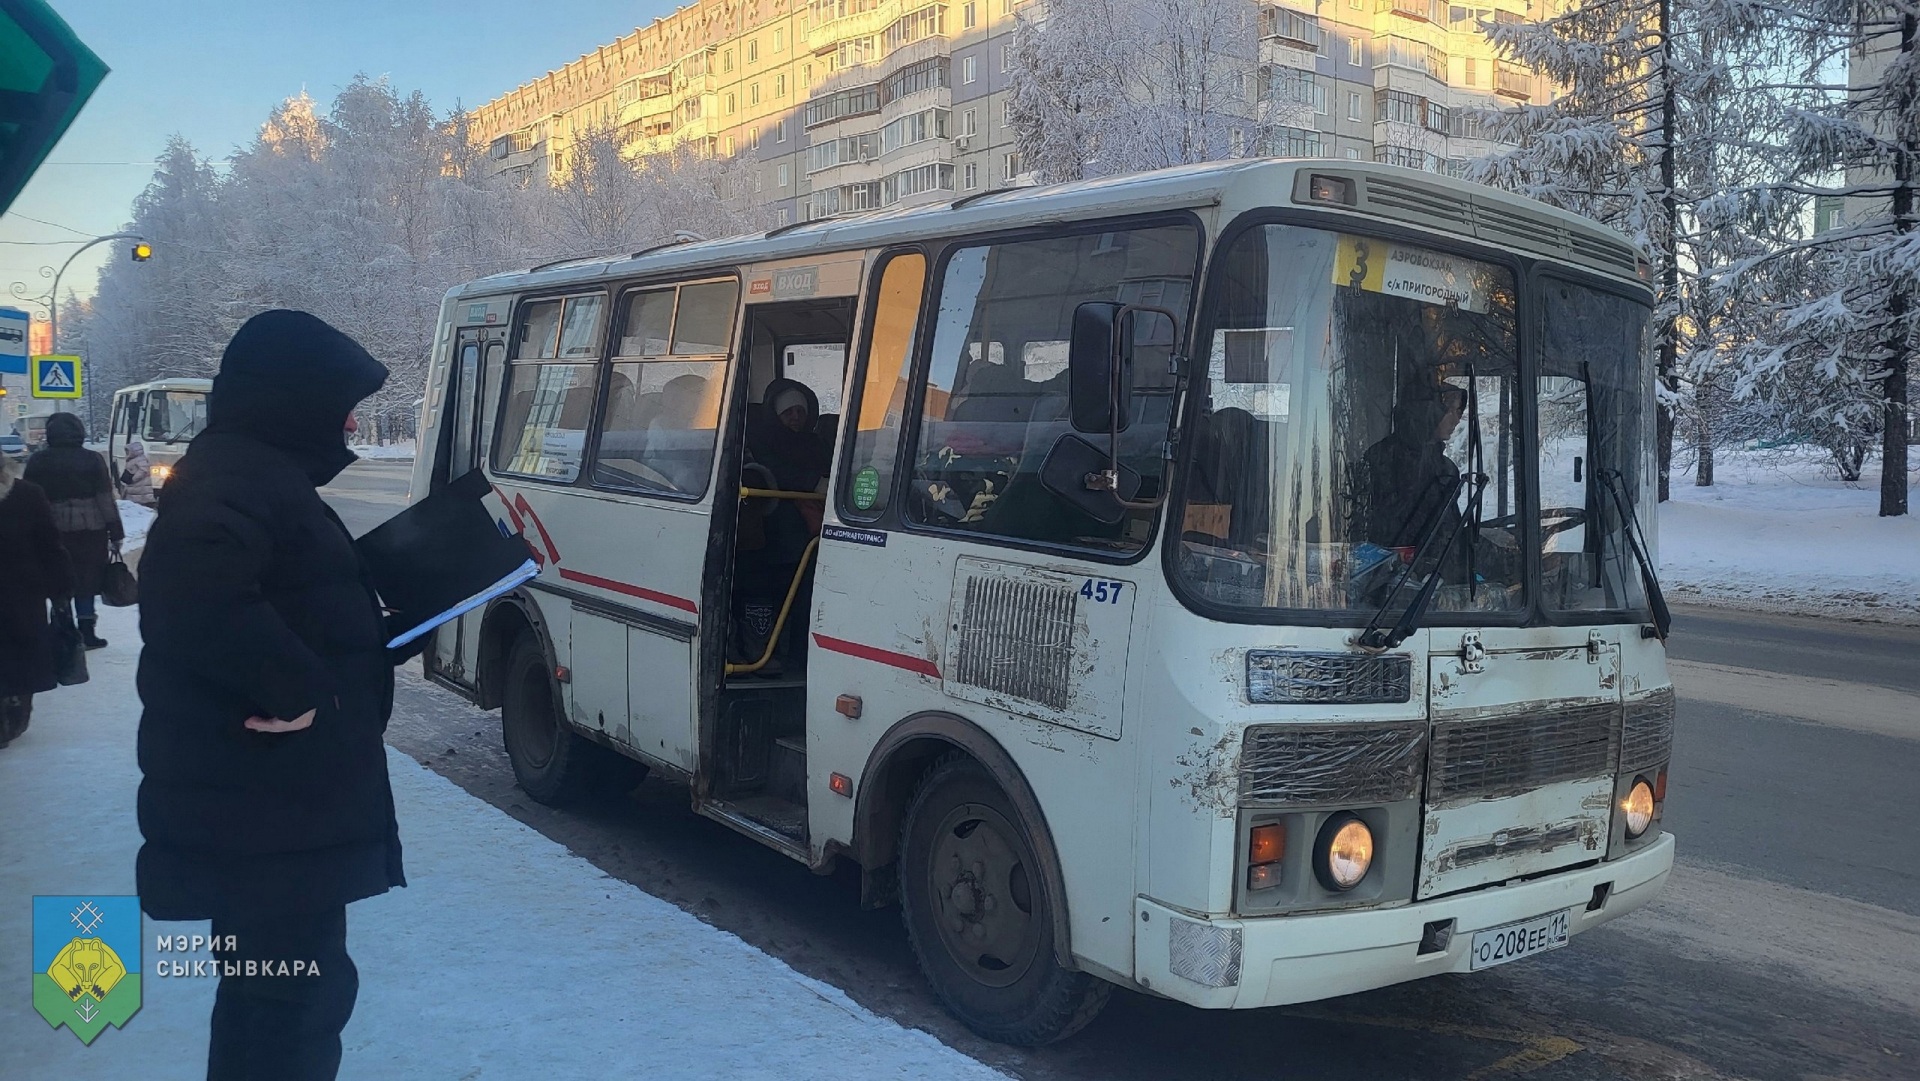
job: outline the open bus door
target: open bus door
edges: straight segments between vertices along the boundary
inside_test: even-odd
[[[754,460],[750,427],[781,423],[764,397],[776,378],[803,383],[819,405],[811,435],[821,449],[819,487],[824,490],[844,384],[861,260],[808,267],[756,269],[750,273],[732,416],[721,475],[728,490],[717,497],[708,562],[708,616],[703,622],[702,672],[718,672],[718,680],[701,680],[701,770],[696,782],[696,806],[701,812],[751,834],[798,859],[811,862],[807,813],[807,695],[812,582],[819,540],[810,540],[801,552],[772,554],[761,523],[781,518],[817,531],[825,491],[787,491],[772,480],[782,463]],[[744,595],[752,581],[761,587],[756,602]]]

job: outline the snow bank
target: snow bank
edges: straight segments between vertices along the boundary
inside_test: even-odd
[[[1756,609],[1899,622],[1920,622],[1920,516],[1877,517],[1879,472],[1870,469],[1858,483],[1841,482],[1823,452],[1804,447],[1769,451],[1738,451],[1718,457],[1714,487],[1694,487],[1691,472],[1674,472],[1670,501],[1661,507],[1659,544],[1662,582],[1672,599]],[[1920,472],[1912,480],[1920,488]]]
[[[354,444],[349,448],[362,458],[375,459],[412,460],[416,454],[416,445],[414,441],[410,440],[387,445],[367,444]]]
[[[124,500],[119,500],[118,507],[125,534],[123,552],[129,553],[142,547],[147,533],[156,515],[155,511],[151,508]]]
[[[396,751],[388,751],[411,887],[351,906],[349,942],[361,979],[360,999],[344,1037],[343,1079],[500,1079],[601,1077],[799,1079],[1005,1079],[923,1033],[876,1016],[842,994],[675,907],[616,879]],[[216,980],[155,975],[157,935],[208,933],[206,924],[146,922],[144,1007],[123,1030],[107,1030],[88,1048],[65,1030],[52,1030],[33,1010],[23,985],[30,967],[31,894],[131,893],[137,846],[134,666],[138,645],[134,610],[102,609],[102,632],[114,645],[89,655],[92,681],[39,697],[31,730],[0,754],[0,822],[10,823],[0,878],[0,972],[19,974],[21,992],[0,996],[0,1078],[138,1077],[182,1081],[204,1077],[207,1028]]]

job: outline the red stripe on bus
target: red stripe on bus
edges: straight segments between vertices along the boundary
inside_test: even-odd
[[[698,610],[696,602],[675,596],[561,567],[558,574],[564,579],[651,601],[696,614]]]
[[[927,659],[868,646],[815,633],[812,638],[822,648],[861,659],[873,661],[937,679],[941,678],[938,667]]]

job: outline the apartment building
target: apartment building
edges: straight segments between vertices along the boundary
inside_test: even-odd
[[[687,141],[709,155],[749,155],[753,163],[739,198],[773,208],[781,222],[938,200],[1019,182],[1024,173],[1006,114],[1016,13],[1032,0],[700,0],[475,109],[470,127],[492,170],[558,179],[573,141],[592,128],[616,128],[636,156]],[[1287,103],[1290,120],[1266,153],[1382,161],[1455,174],[1489,147],[1469,115],[1472,106],[1545,100],[1545,80],[1497,58],[1479,28],[1482,20],[1526,20],[1547,0],[1279,0],[1261,8],[1259,79],[1263,92]]]

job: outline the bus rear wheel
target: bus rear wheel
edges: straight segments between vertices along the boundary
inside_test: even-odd
[[[645,766],[592,743],[577,733],[564,720],[556,687],[548,668],[546,655],[535,633],[523,631],[510,650],[505,668],[502,707],[503,743],[517,782],[535,801],[551,806],[564,806],[590,794],[631,789],[645,777]]]
[[[971,758],[956,755],[942,761],[922,781],[907,812],[903,828],[899,866],[903,919],[920,968],[946,1007],[973,1031],[987,1038],[1014,1045],[1037,1046],[1067,1038],[1093,1020],[1107,1000],[1111,985],[1090,975],[1062,968],[1055,960],[1052,904],[1029,834],[1016,809],[987,771]]]

